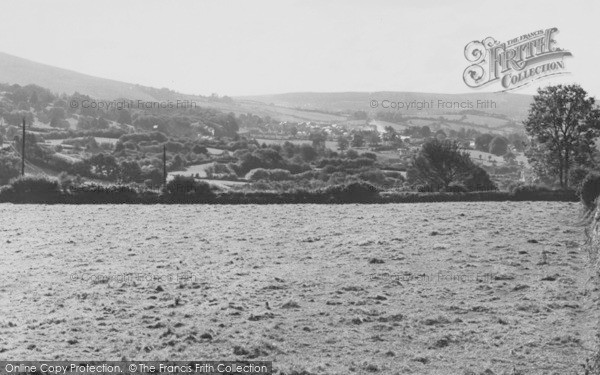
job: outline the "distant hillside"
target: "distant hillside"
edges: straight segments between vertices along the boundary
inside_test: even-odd
[[[0,82],[4,83],[24,85],[33,84],[50,89],[52,92],[71,94],[75,92],[83,93],[92,97],[105,99],[132,98],[143,100],[156,100],[154,96],[145,91],[142,86],[92,76],[35,62],[0,52]]]
[[[263,117],[267,116],[282,121],[340,121],[344,118],[334,115],[272,106],[257,102],[239,103],[232,100],[222,100],[217,98],[183,94],[167,89],[160,89],[96,77],[32,61],[0,52],[0,83],[25,85],[34,84],[48,89],[55,93],[65,93],[70,95],[76,92],[87,95],[97,99],[111,100],[124,98],[133,100],[154,101],[165,101],[188,100],[196,102],[198,106],[217,109],[224,112],[232,112],[236,114],[253,113]]]
[[[0,83],[25,85],[32,84],[47,88],[55,93],[65,93],[69,95],[78,92],[98,99],[111,100],[123,98],[135,100],[154,101],[166,101],[187,100],[194,101],[200,107],[217,109],[224,112],[232,112],[238,115],[248,113],[281,121],[302,122],[306,121],[323,122],[345,122],[350,114],[357,111],[367,111],[374,117],[382,112],[394,112],[398,115],[425,117],[429,122],[431,118],[443,115],[457,115],[462,111],[455,109],[437,108],[437,100],[462,102],[467,101],[475,103],[479,100],[493,100],[496,104],[496,108],[472,108],[478,112],[466,113],[472,115],[477,115],[485,125],[499,116],[510,122],[509,126],[501,126],[508,131],[525,118],[532,96],[506,93],[443,94],[399,92],[297,93],[241,97],[225,100],[221,98],[207,97],[183,94],[167,89],[160,89],[96,77],[31,61],[0,52]],[[397,111],[380,107],[371,109],[370,103],[373,99],[381,103],[385,100],[396,102],[434,101],[434,108],[419,110],[414,109]],[[418,124],[423,121],[415,120],[411,123]],[[473,127],[481,127],[476,123]]]
[[[399,112],[411,115],[427,115],[458,114],[462,109],[438,108],[438,100],[445,102],[470,102],[475,106],[478,100],[483,101],[490,100],[496,103],[496,108],[473,108],[471,109],[494,115],[502,115],[511,120],[522,121],[526,116],[532,99],[531,95],[526,95],[507,93],[483,93],[449,94],[405,92],[356,92],[334,93],[316,93],[307,92],[303,93],[293,93],[239,97],[235,100],[271,104],[277,106],[306,110],[319,110],[331,112],[364,111],[370,112],[387,111],[394,111],[396,110],[382,108],[381,103],[385,100],[392,102],[434,102],[433,108],[426,108],[421,110],[413,109],[401,109]],[[372,108],[370,104],[374,100],[380,104],[377,108]]]

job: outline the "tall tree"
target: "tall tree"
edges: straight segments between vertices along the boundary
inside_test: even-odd
[[[337,148],[342,152],[348,149],[350,143],[348,139],[344,135],[340,135],[337,140]]]
[[[450,184],[455,183],[465,183],[476,174],[478,182],[482,180],[480,169],[471,161],[469,153],[463,151],[457,142],[450,140],[442,140],[434,139],[425,143],[419,153],[415,158],[412,165],[407,174],[409,182],[416,184],[424,184],[429,186],[435,190],[447,190]],[[480,182],[471,183],[473,186],[482,184]],[[482,170],[484,175],[488,174]]]
[[[489,152],[495,155],[500,156],[506,154],[508,150],[508,141],[505,137],[499,136],[495,136],[491,141],[489,145]]]
[[[325,132],[321,131],[314,131],[316,132],[311,132],[309,135],[309,140],[311,140],[313,147],[318,150],[321,150],[325,148],[325,143],[327,139],[327,135]]]
[[[594,149],[594,139],[600,135],[600,111],[595,104],[594,98],[588,97],[587,92],[578,85],[558,85],[539,89],[531,105],[528,117],[524,124],[527,132],[533,142],[527,155],[535,170],[544,171],[558,178],[558,182],[563,189],[569,187],[569,170],[576,165],[585,165],[591,162]]]
[[[359,132],[355,132],[352,137],[351,143],[352,147],[363,147],[365,142],[363,135]]]
[[[489,147],[490,143],[494,137],[490,134],[486,133],[480,135],[475,138],[475,148],[480,151],[487,152],[489,151]]]

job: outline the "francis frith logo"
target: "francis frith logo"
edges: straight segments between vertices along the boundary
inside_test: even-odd
[[[536,80],[553,75],[569,73],[565,70],[564,58],[573,55],[568,51],[557,47],[555,38],[558,28],[548,28],[525,34],[502,43],[491,37],[486,38],[480,41],[471,41],[464,49],[465,58],[471,63],[465,70],[463,74],[463,79],[466,85],[472,88],[477,88],[492,84],[500,84],[502,91],[512,90],[526,85]]]

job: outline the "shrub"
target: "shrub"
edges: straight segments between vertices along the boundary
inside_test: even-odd
[[[197,181],[194,177],[188,176],[176,175],[172,180],[168,181],[165,188],[165,192],[169,200],[181,201],[194,200],[208,200],[213,198],[214,194],[209,184],[203,181]]]
[[[15,179],[10,183],[16,191],[26,194],[40,194],[58,192],[59,188],[58,182],[56,180],[52,180],[45,177],[29,176],[25,176],[20,178]]]
[[[433,192],[435,189],[431,186],[427,184],[423,185],[418,185],[416,186],[416,190],[421,193],[428,192]]]
[[[359,179],[363,180],[375,185],[381,186],[385,185],[386,181],[386,178],[384,174],[381,170],[377,169],[368,169],[370,170],[363,171],[358,174]]]
[[[514,188],[513,193],[516,194],[531,193],[544,192],[548,192],[552,190],[544,186],[536,185],[521,185]]]
[[[32,176],[23,176],[25,177],[20,177],[11,181],[12,192],[18,201],[35,202],[53,202],[57,200],[60,195],[60,190],[58,181],[44,177]]]
[[[20,159],[16,157],[8,155],[10,156],[4,156],[0,157],[0,185],[6,184],[12,179],[19,176],[20,172]]]
[[[124,185],[111,185],[107,186],[91,183],[71,187],[71,195],[69,197],[73,202],[78,203],[133,203],[137,201],[138,197],[138,193],[136,189],[132,187]]]
[[[361,155],[362,157],[374,160],[378,159],[377,158],[376,154],[370,152],[366,152]]]
[[[534,199],[538,198],[543,195],[551,192],[551,189],[543,186],[535,185],[522,185],[515,188],[512,193],[516,198],[521,199]]]
[[[337,185],[326,188],[323,192],[328,195],[330,195],[331,200],[335,202],[364,202],[373,200],[377,198],[379,194],[378,189],[372,185],[362,181],[360,182],[354,182],[344,185]]]
[[[346,152],[345,156],[350,159],[355,159],[359,157],[359,155],[357,151],[353,149],[351,149]]]
[[[470,190],[465,187],[466,186],[459,184],[457,184],[451,183],[446,190],[446,192],[457,193],[462,193],[467,192]]]
[[[82,185],[83,181],[83,179],[79,175],[74,177],[74,176],[69,175],[65,172],[61,172],[58,177],[58,181],[60,188],[63,192],[67,193],[74,187],[76,187]]]
[[[514,181],[508,184],[508,191],[512,193],[514,193],[515,189],[517,188],[525,185],[525,183],[521,181]]]

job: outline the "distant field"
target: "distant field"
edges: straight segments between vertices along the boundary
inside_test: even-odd
[[[256,138],[256,140],[259,144],[263,144],[264,143],[268,145],[275,144],[283,145],[285,142],[289,142],[297,145],[306,144],[312,145],[312,142],[309,140],[284,140],[276,139],[278,140]],[[326,141],[325,146],[330,149],[334,151],[337,151],[337,142],[333,141]]]
[[[485,125],[489,127],[501,127],[506,125],[507,124],[507,120],[491,117],[486,117],[475,115],[466,115],[467,119],[463,121],[470,122],[481,125]]]
[[[109,143],[113,145],[117,144],[118,138],[111,138],[99,137],[95,137],[96,142],[100,144],[101,143]]]
[[[174,171],[168,173],[168,180],[172,179],[175,175],[190,176],[196,176],[197,173],[201,179],[204,181],[223,189],[227,190],[233,186],[244,185],[248,183],[244,181],[232,181],[212,179],[207,179],[206,169],[215,163],[212,162],[190,166],[184,171]]]
[[[198,174],[200,178],[205,178],[207,177],[206,173],[206,169],[214,164],[213,162],[208,162],[210,163],[205,163],[191,166],[187,167],[185,171],[177,171],[169,172],[169,178],[170,178],[175,175],[194,176]]]
[[[374,120],[369,123],[376,126],[379,133],[384,133],[386,132],[385,127],[390,126],[395,130],[400,133],[409,126],[389,122],[378,120]]]
[[[207,150],[209,154],[215,155],[219,155],[223,153],[224,151],[225,150],[221,149],[207,147]]]
[[[109,143],[113,145],[117,144],[118,138],[112,138],[98,137],[94,137],[97,143]],[[54,145],[59,145],[63,143],[64,139],[48,139],[50,140],[46,140],[46,143]]]

